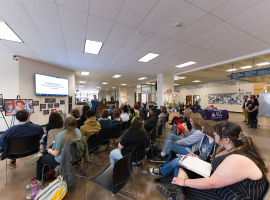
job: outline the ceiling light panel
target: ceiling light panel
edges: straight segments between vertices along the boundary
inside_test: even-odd
[[[123,75],[115,75],[111,78],[118,78],[122,76]]]
[[[159,56],[159,54],[149,53],[137,61],[144,62],[148,62],[153,59]]]
[[[0,22],[0,39],[4,40],[15,41],[13,42],[18,42],[22,43],[21,39],[13,32],[5,22]]]
[[[190,61],[176,66],[174,67],[181,68],[191,65],[195,64],[198,62]]]
[[[81,72],[81,75],[89,75],[89,72]]]
[[[85,81],[80,81],[80,83],[85,83]]]
[[[102,84],[109,84],[107,82],[103,82]]]
[[[85,51],[83,52],[88,53],[95,54],[99,54],[101,48],[103,44],[104,43],[88,40],[86,40],[85,45]]]
[[[252,66],[243,66],[245,67],[240,67],[241,69],[245,69],[252,68]]]
[[[191,81],[194,82],[202,82],[199,80],[194,80],[196,81]]]
[[[83,86],[78,86],[81,87],[85,87]]]
[[[229,69],[225,71],[231,72],[232,71],[236,71],[238,69]]]
[[[265,62],[263,63],[255,64],[259,66],[269,65],[270,63],[269,62]]]
[[[146,77],[142,77],[138,79],[136,80],[143,80],[148,78]]]
[[[100,88],[98,85],[96,88]]]
[[[126,84],[120,84],[123,85],[128,85]]]

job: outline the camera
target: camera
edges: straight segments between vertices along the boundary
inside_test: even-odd
[[[15,55],[12,55],[12,59],[18,61],[19,59],[19,57]]]

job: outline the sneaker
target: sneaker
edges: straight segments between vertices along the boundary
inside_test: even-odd
[[[25,166],[30,166],[34,164],[40,159],[41,155],[39,154],[35,156],[25,162],[24,163]]]
[[[159,156],[154,157],[156,158],[150,159],[150,162],[157,163],[165,163],[165,157]]]
[[[160,169],[158,168],[150,168],[149,170],[150,174],[159,176],[163,175],[160,171]]]
[[[16,168],[16,162],[11,164],[11,162],[6,165],[11,168]]]
[[[161,181],[161,176],[160,177],[156,177],[154,180],[156,181],[154,182],[160,183]]]

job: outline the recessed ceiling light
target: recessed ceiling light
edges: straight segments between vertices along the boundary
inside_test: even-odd
[[[89,72],[83,72],[82,70],[81,75],[89,75]]]
[[[107,82],[103,82],[102,84],[107,84]]]
[[[13,32],[5,22],[0,22],[0,39],[5,40],[13,41],[16,42],[20,42],[20,43],[22,42],[20,38]]]
[[[143,62],[147,62],[159,56],[159,54],[149,53],[137,61]]]
[[[83,86],[78,86],[81,87],[85,87]]]
[[[198,62],[190,61],[176,66],[174,67],[181,68],[191,65],[195,64]]]
[[[123,85],[128,85],[126,84],[120,84]]]
[[[85,83],[85,81],[80,81],[80,83]]]
[[[115,75],[111,78],[118,78],[122,76],[123,75]]]
[[[155,85],[157,83],[152,83],[152,85]]]
[[[269,65],[270,63],[269,62],[265,62],[263,63],[255,64],[259,66]]]
[[[104,43],[88,40],[86,40],[85,43],[85,48],[84,52],[87,53],[95,54],[99,54],[99,52],[103,44]]]
[[[180,85],[178,84],[173,84],[176,85]]]
[[[98,85],[96,88],[100,88]]]
[[[199,80],[194,80],[196,81],[191,81],[194,82],[202,82]]]
[[[136,80],[143,80],[148,78],[146,77],[142,77],[138,79]]]
[[[117,87],[112,87],[113,89]]]
[[[150,83],[145,83],[148,84],[152,84]]]
[[[231,72],[232,71],[236,71],[238,69],[227,69],[229,70],[225,70]]]
[[[245,69],[252,68],[252,66],[243,66],[245,67],[240,67],[241,69]]]
[[[137,88],[141,88],[141,85],[138,85]]]

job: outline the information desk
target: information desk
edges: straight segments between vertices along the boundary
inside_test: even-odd
[[[214,110],[204,111],[205,110],[201,111],[204,112],[206,117],[205,116],[205,120],[221,121],[224,121],[229,119],[229,115],[227,110]],[[194,113],[197,113],[198,111],[199,110],[194,110]]]

